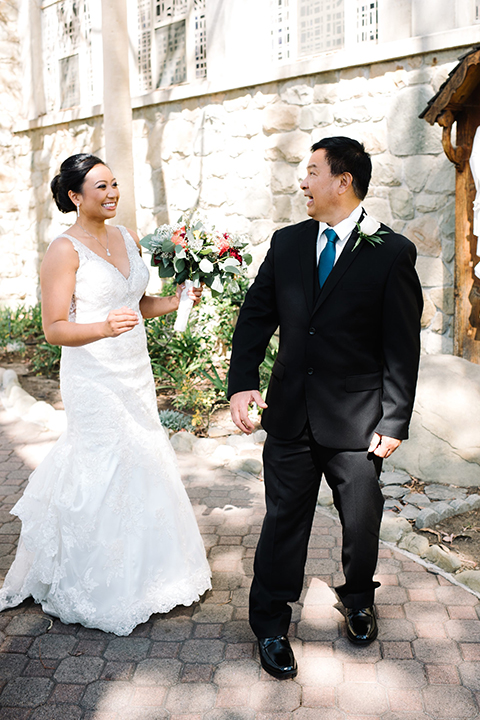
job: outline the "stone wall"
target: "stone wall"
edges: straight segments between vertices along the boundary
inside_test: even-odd
[[[138,230],[141,236],[152,230],[156,224],[176,220],[182,212],[196,206],[220,226],[249,233],[254,247],[255,269],[264,256],[270,236],[276,228],[306,219],[305,201],[299,186],[312,142],[329,135],[345,134],[363,141],[372,156],[374,171],[366,208],[374,216],[411,238],[419,248],[418,268],[425,294],[425,309],[422,334],[425,353],[453,353],[454,169],[442,152],[440,127],[432,128],[417,116],[455,65],[462,49],[302,77],[208,96],[140,108],[134,111],[134,148]],[[65,156],[85,149],[102,155],[103,139],[101,117],[87,121],[32,131],[15,137],[15,142],[24,153],[15,160],[21,168],[24,197],[28,199],[28,206],[10,212],[7,228],[11,243],[16,242],[21,255],[10,254],[12,269],[30,253],[40,259],[48,241],[74,217],[60,215],[49,198],[48,183]],[[33,272],[22,277],[24,298],[34,298],[37,289]],[[11,302],[21,298],[15,291],[10,294]],[[0,301],[5,302],[9,294],[2,291]]]

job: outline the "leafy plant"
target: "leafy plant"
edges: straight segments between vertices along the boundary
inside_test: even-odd
[[[180,412],[173,410],[164,410],[159,413],[160,423],[165,427],[176,432],[183,430],[192,430],[192,418]]]

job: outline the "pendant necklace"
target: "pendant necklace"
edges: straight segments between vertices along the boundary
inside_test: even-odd
[[[105,248],[99,239],[84,228],[83,227],[77,220],[76,224],[88,235],[94,239],[99,243],[106,253],[109,258],[111,256],[111,252],[109,250],[109,241],[107,227],[106,225],[105,227],[107,244]]]

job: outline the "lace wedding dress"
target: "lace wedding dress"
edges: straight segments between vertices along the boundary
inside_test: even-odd
[[[76,623],[127,636],[136,625],[147,620],[152,613],[166,613],[177,605],[190,605],[209,588],[211,575],[195,517],[177,468],[175,455],[158,417],[153,379],[147,350],[144,326],[142,321],[134,329],[115,338],[107,338],[79,347],[63,347],[61,366],[61,390],[68,421],[66,431],[31,476],[24,494],[11,511],[23,521],[17,554],[0,593],[0,610],[17,605],[30,595],[50,614],[58,617],[65,623]],[[134,241],[125,228],[120,227],[130,262],[129,277],[74,238],[67,235],[80,257],[70,320],[85,323],[103,321],[112,309],[128,306],[140,314],[138,306],[150,276]]]

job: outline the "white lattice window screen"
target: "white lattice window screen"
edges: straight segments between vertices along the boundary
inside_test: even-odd
[[[272,4],[272,53],[274,61],[283,61],[289,59],[291,51],[290,34],[291,30],[290,23],[290,13],[289,0],[271,0]]]
[[[194,11],[195,15],[194,19],[195,25],[195,74],[196,78],[206,78],[207,74],[207,65],[206,10],[206,0],[194,0]]]
[[[93,83],[91,53],[91,27],[88,0],[59,0],[49,4],[45,3],[42,12],[43,67],[46,102],[48,112],[64,109],[93,101]]]
[[[156,88],[163,87],[180,83],[186,81],[186,44],[185,21],[183,20],[178,22],[169,24],[156,29],[155,35],[157,58],[157,76]]]
[[[192,78],[205,78],[207,74],[206,0],[138,0],[138,66],[140,90],[145,93],[155,88],[165,87],[183,82]],[[187,42],[193,51],[187,53]]]
[[[177,18],[183,18],[187,14],[188,6],[188,0],[155,0],[155,17],[156,21],[164,21]]]
[[[476,23],[480,23],[480,0],[475,0],[474,17],[474,22]]]
[[[151,60],[152,38],[151,7],[151,0],[138,0],[138,66],[140,87],[141,91],[149,91],[152,87],[152,69]]]
[[[299,56],[311,55],[343,48],[344,44],[344,0],[298,0],[298,52]]]
[[[357,7],[357,42],[361,43],[366,42],[378,42],[378,0],[370,0],[366,3],[365,0],[359,0]]]

